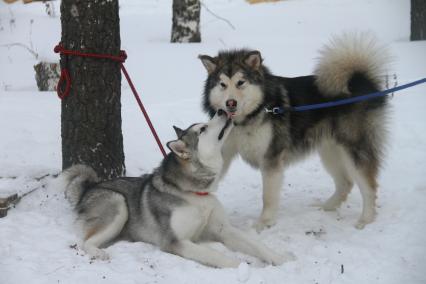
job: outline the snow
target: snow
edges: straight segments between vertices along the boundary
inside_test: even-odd
[[[60,102],[53,92],[37,92],[33,66],[40,60],[55,61],[57,57],[52,50],[60,39],[60,18],[48,16],[42,3],[8,5],[0,1],[0,165],[0,193],[25,192],[46,183],[46,187],[36,191],[26,197],[0,221],[0,283],[201,283],[346,283],[426,283],[426,209],[426,148],[426,84],[394,94],[389,126],[390,136],[387,158],[380,178],[378,219],[363,230],[353,228],[361,209],[360,192],[355,188],[346,203],[336,212],[323,212],[310,205],[329,196],[333,191],[332,180],[324,171],[316,154],[287,171],[277,226],[258,234],[250,227],[261,211],[261,175],[238,159],[232,166],[217,194],[227,210],[232,223],[279,252],[292,251],[298,259],[278,267],[265,266],[256,259],[237,253],[242,261],[250,261],[249,265],[242,264],[238,269],[214,269],[163,252],[149,244],[119,242],[105,249],[112,257],[111,262],[91,261],[80,248],[80,236],[74,225],[75,218],[61,191],[61,183],[50,176],[61,171]],[[122,47],[129,55],[126,65],[163,143],[175,138],[172,125],[184,127],[194,122],[207,120],[200,107],[205,70],[197,56],[201,54],[215,55],[219,49],[250,47],[261,51],[267,65],[276,75],[291,76],[310,74],[313,70],[318,49],[334,35],[346,31],[373,31],[388,48],[395,58],[389,74],[396,74],[398,85],[426,77],[426,42],[409,42],[410,0],[291,0],[265,4],[251,5],[242,0],[212,0],[204,2],[212,11],[229,20],[236,29],[202,9],[201,31],[203,43],[197,44],[169,44],[172,0],[122,0],[120,4]],[[128,175],[139,175],[152,170],[161,161],[161,155],[133,98],[127,83],[123,82],[122,102],[124,143]],[[12,43],[24,43],[39,54],[38,61],[24,48],[3,46]],[[54,1],[57,16],[60,4]],[[217,249],[224,250],[223,245],[213,244]]]

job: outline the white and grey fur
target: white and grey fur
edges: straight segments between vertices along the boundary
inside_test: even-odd
[[[199,56],[208,73],[204,94],[204,110],[211,115],[219,108],[225,108],[232,114],[235,126],[225,142],[222,153],[224,160],[223,176],[237,153],[252,166],[260,169],[262,175],[263,191],[263,210],[255,226],[258,231],[273,225],[276,221],[285,168],[317,149],[324,166],[335,181],[335,193],[321,205],[324,210],[334,210],[340,206],[352,188],[354,183],[358,184],[363,200],[363,210],[356,227],[361,228],[374,220],[376,213],[377,178],[385,147],[386,133],[387,99],[383,98],[344,106],[301,112],[286,112],[280,115],[275,115],[265,112],[265,108],[299,106],[327,102],[378,91],[382,88],[382,78],[388,57],[385,49],[379,46],[374,38],[368,34],[347,34],[336,38],[322,49],[314,75],[291,78],[275,76],[264,65],[260,52],[246,49],[220,52],[215,58],[205,55]]]
[[[66,196],[75,209],[85,234],[83,248],[90,256],[102,259],[109,259],[107,253],[101,248],[118,239],[147,242],[156,245],[165,251],[215,267],[238,267],[241,261],[213,249],[202,243],[210,241],[222,242],[229,249],[242,252],[259,258],[269,264],[278,265],[293,258],[290,253],[279,255],[231,225],[222,206],[213,194],[199,196],[196,192],[214,192],[217,188],[218,175],[221,171],[223,162],[220,154],[223,142],[229,134],[233,125],[222,110],[207,124],[195,124],[184,130],[174,127],[179,139],[168,143],[171,152],[154,172],[140,177],[124,177],[100,182],[92,168],[82,165],[76,165],[64,171],[61,176],[66,182]]]

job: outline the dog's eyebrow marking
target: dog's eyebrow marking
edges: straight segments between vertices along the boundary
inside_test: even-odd
[[[219,79],[226,83],[227,83],[231,81],[230,77],[229,77],[226,75],[222,73],[221,75],[220,73]]]
[[[240,80],[243,79],[244,79],[244,74],[240,71],[237,72],[232,76],[230,80],[235,83]]]
[[[191,128],[190,130],[198,133],[202,127],[206,126],[206,124],[204,123],[196,123],[198,124],[194,124]]]

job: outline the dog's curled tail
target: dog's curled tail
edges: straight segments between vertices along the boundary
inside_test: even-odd
[[[99,182],[100,180],[97,175],[95,171],[90,167],[85,165],[75,165],[62,172],[62,174],[58,177],[63,180],[65,187],[65,197],[74,208],[79,202],[83,192],[90,184]]]
[[[320,51],[320,56],[319,61],[315,69],[314,74],[316,77],[316,83],[321,92],[328,96],[345,95],[353,95],[361,92],[379,90],[382,88],[386,70],[390,57],[385,47],[379,45],[375,36],[371,33],[346,33],[340,36],[333,37],[329,44],[324,46]],[[363,85],[363,88],[358,88]]]

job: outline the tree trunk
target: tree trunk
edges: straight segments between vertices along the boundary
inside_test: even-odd
[[[100,177],[104,179],[120,176],[125,173],[122,132],[121,127],[121,76],[119,63],[106,59],[86,58],[61,55],[61,68],[67,67],[72,81],[70,94],[62,102],[61,125],[63,170],[74,164],[82,163],[93,167]],[[120,51],[119,11],[118,0],[94,0],[90,1],[62,0],[61,4],[62,44],[65,49],[94,53],[118,55]]]
[[[59,80],[61,71],[58,63],[40,62],[38,64],[34,65],[34,69],[36,73],[35,77],[36,81],[39,91],[55,91],[55,89]]]
[[[200,20],[200,8],[201,8],[199,0],[173,0],[173,20],[172,29],[171,42],[185,43],[192,42],[201,42],[201,38],[199,26]]]
[[[410,39],[411,41],[420,40],[426,40],[426,1],[424,0],[411,0],[411,34]]]

